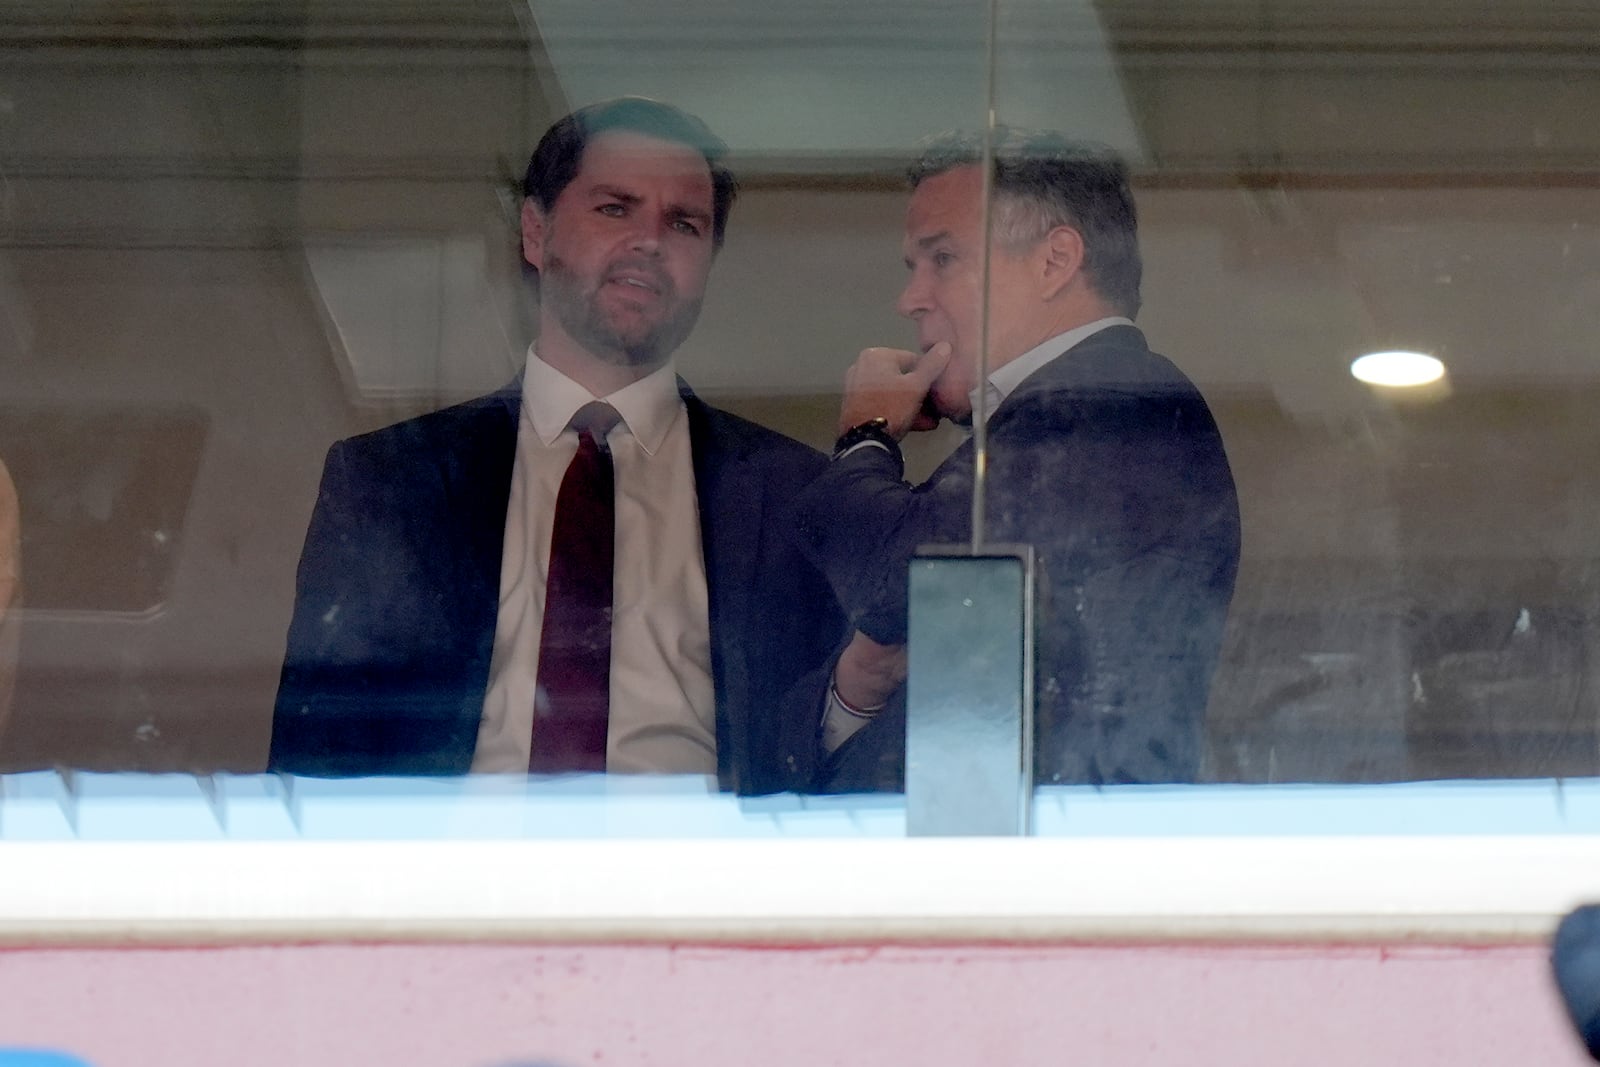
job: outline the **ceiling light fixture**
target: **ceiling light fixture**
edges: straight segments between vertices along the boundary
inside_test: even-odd
[[[1445,374],[1444,364],[1435,357],[1417,352],[1396,350],[1370,353],[1353,360],[1350,370],[1354,377],[1367,384],[1395,388],[1408,388],[1426,385],[1439,381]]]

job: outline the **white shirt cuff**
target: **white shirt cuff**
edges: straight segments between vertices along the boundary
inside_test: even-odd
[[[825,704],[822,728],[822,745],[826,753],[831,753],[871,721],[882,708],[856,710],[848,706],[838,697],[836,689],[830,681]]]

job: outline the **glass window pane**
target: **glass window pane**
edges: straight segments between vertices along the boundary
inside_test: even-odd
[[[620,494],[610,608],[620,614],[604,676],[624,714],[600,725],[607,770],[688,774],[702,793],[893,789],[902,782],[906,566],[917,547],[971,545],[975,493],[987,545],[1028,544],[1037,555],[1037,776],[1041,784],[1379,782],[1594,774],[1597,762],[1588,455],[1595,241],[1588,49],[1600,23],[1573,7],[1480,17],[1278,5],[1041,2],[654,6],[487,1],[453,7],[179,3],[168,11],[37,4],[1,18],[0,121],[7,155],[0,304],[0,771],[385,774],[523,772],[536,747],[549,567],[577,390],[607,397],[659,370],[663,436],[644,405],[605,440]],[[704,121],[741,189],[718,248],[712,140],[600,130],[544,204],[523,196],[530,154],[564,116],[635,93]],[[1356,358],[1401,351],[1443,372],[1417,385],[1359,379]],[[1050,206],[1051,153],[1110,187]],[[1115,211],[1087,222],[1076,202],[1119,203],[1113,155],[1126,166],[1139,250]],[[618,246],[590,230],[656,204],[656,232]],[[562,364],[530,392],[567,398],[527,418],[529,348]],[[598,181],[567,182],[628,134],[643,136]],[[691,192],[666,197],[665,167],[689,151]],[[485,399],[505,416],[494,444],[472,417]],[[850,456],[824,459],[849,430]]]

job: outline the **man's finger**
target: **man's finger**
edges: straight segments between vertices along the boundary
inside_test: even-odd
[[[928,350],[920,359],[912,370],[915,377],[924,385],[930,385],[944,370],[950,361],[953,349],[950,343],[941,341]]]
[[[922,357],[913,351],[898,349],[885,349],[884,351],[892,356],[898,369],[903,373],[909,373],[915,370]]]

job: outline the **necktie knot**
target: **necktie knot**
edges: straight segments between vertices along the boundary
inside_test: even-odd
[[[587,431],[598,442],[604,442],[606,436],[621,420],[621,416],[613,406],[603,401],[592,401],[579,408],[568,422],[568,427],[581,435]]]

